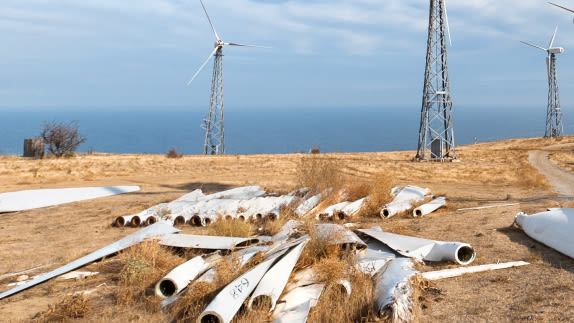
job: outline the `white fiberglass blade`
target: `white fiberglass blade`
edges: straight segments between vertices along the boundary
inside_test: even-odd
[[[198,70],[192,77],[188,82],[187,85],[189,86],[201,71],[205,66],[214,54],[215,54],[219,47],[215,47],[215,48],[209,55],[205,61]]]
[[[266,48],[270,48],[269,47],[254,45],[245,44],[235,43],[230,42],[228,43],[224,43],[224,45],[236,46],[247,47]]]
[[[203,3],[202,0],[200,0],[200,2],[202,6],[207,18],[214,33],[216,40],[219,41],[220,39],[217,33],[211,20]]]
[[[552,48],[553,43],[557,32],[558,26],[556,26],[553,35],[549,44],[549,48],[548,46],[549,49]]]
[[[527,42],[521,41],[522,43],[527,45],[530,46],[540,49],[544,51],[548,51],[547,49],[533,44]]]
[[[446,2],[444,3],[445,15],[445,19],[447,30],[450,45],[452,48],[452,43],[450,29],[448,19],[447,9],[446,6]]]
[[[0,294],[0,299],[7,297],[48,280],[54,277],[61,275],[104,257],[118,252],[143,241],[146,239],[151,239],[159,237],[165,234],[169,234],[181,231],[167,224],[157,223],[135,232],[105,247],[95,251],[74,261],[45,274],[38,276],[24,284],[4,292]]]
[[[574,13],[574,10],[570,9],[554,3],[550,2],[548,3],[563,9]]]

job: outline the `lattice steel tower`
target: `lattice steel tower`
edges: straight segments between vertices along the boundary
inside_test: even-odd
[[[447,59],[447,40],[448,22],[445,0],[430,0],[429,20],[425,74],[419,132],[418,146],[415,160],[436,160],[440,161],[456,159],[452,115],[452,104],[450,92],[449,77]]]
[[[554,53],[550,53],[550,62],[549,66],[550,68],[549,83],[548,104],[547,111],[546,124],[545,137],[561,137],[563,134],[562,113],[560,107],[559,91],[558,86],[556,67],[556,57]]]
[[[557,27],[556,27],[547,49],[527,42],[522,41],[522,43],[547,52],[546,62],[548,77],[548,84],[549,88],[548,93],[548,100],[546,122],[545,133],[545,137],[561,137],[563,134],[562,113],[560,108],[560,104],[556,64],[556,54],[560,54],[564,52],[563,47],[552,47],[557,31]]]
[[[202,127],[206,130],[204,143],[203,154],[207,155],[225,154],[224,135],[224,120],[223,97],[223,76],[222,61],[223,55],[222,51],[223,47],[227,45],[231,46],[250,47],[261,47],[259,46],[227,42],[223,42],[218,35],[202,1],[200,0],[202,6],[210,25],[216,40],[214,49],[209,55],[205,61],[198,70],[192,77],[188,83],[191,84],[196,77],[212,57],[214,57],[214,62],[209,111],[207,116],[203,121]]]
[[[205,138],[203,152],[204,155],[225,154],[224,135],[224,123],[223,90],[222,47],[218,47],[215,54],[210,101],[209,111],[207,116],[204,120],[203,128],[205,129]]]

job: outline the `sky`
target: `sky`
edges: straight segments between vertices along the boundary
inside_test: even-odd
[[[0,108],[40,107],[57,108],[176,107],[207,110],[211,83],[211,61],[189,87],[185,84],[212,51],[215,40],[199,0],[1,0],[0,8]],[[425,62],[429,1],[412,0],[203,0],[219,35],[224,41],[260,45],[268,48],[225,47],[223,62],[225,109],[365,107],[420,110]],[[546,109],[547,91],[545,53],[520,43],[524,39],[546,48],[556,25],[558,30],[554,45],[565,47],[565,53],[558,56],[558,75],[562,106],[565,113],[574,107],[574,15],[540,0],[459,0],[447,2],[452,44],[448,49],[451,92],[454,108],[505,108]],[[561,4],[574,9],[574,0],[555,0]]]

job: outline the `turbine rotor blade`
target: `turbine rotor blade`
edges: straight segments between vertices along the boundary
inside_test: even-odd
[[[550,4],[563,9],[570,12],[574,13],[574,10],[570,9],[554,3],[550,2],[547,2]]]
[[[247,47],[265,48],[270,48],[270,47],[254,45],[244,44],[230,42],[228,43],[224,43],[224,45],[236,46]]]
[[[219,47],[215,47],[215,48],[210,54],[205,61],[197,71],[188,82],[187,85],[188,86],[189,86],[201,71],[205,66],[214,54],[215,54]]]
[[[548,46],[549,49],[552,48],[553,43],[556,35],[558,26],[556,26],[553,35],[549,44],[549,48]]]
[[[447,9],[446,6],[446,2],[444,2],[445,18],[445,19],[447,30],[450,45],[452,48],[452,43],[450,29],[448,19]]]
[[[202,6],[207,18],[209,22],[213,32],[217,41],[220,41],[220,39],[217,33],[211,20],[203,3],[202,0],[200,0],[200,2]]]
[[[521,41],[522,43],[527,45],[530,46],[540,49],[544,51],[548,51],[548,49],[532,44],[527,42]]]

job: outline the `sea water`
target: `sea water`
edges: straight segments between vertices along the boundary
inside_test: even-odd
[[[315,146],[323,152],[366,152],[404,150],[416,150],[420,120],[420,107],[398,108],[350,108],[225,108],[225,145],[227,154],[274,154],[307,151]],[[177,107],[115,108],[0,108],[0,154],[22,155],[24,139],[39,136],[44,123],[54,121],[67,123],[74,120],[78,122],[79,132],[88,140],[78,148],[78,152],[139,153],[165,154],[172,148],[182,154],[202,154],[205,131],[200,127],[207,112],[199,109]],[[545,118],[545,107],[537,109],[501,108],[474,108],[458,107],[453,113],[455,145],[515,138],[544,136]],[[564,110],[564,134],[574,134],[574,127],[567,122],[569,111]]]

